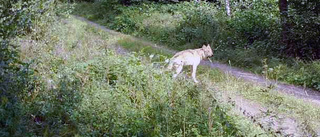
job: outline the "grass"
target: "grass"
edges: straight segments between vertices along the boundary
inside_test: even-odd
[[[120,43],[130,48],[136,45],[143,49],[146,43],[135,40],[131,42],[124,36],[112,35],[72,17],[68,19],[61,19],[52,25],[41,40],[32,40],[31,35],[14,40],[21,45],[21,59],[25,62],[33,60],[31,67],[35,72],[36,85],[23,100],[24,121],[29,122],[26,132],[31,136],[55,136],[100,136],[104,135],[125,136],[196,136],[200,135],[207,136],[249,136],[265,132],[244,118],[228,114],[228,108],[216,103],[214,97],[205,85],[195,85],[191,80],[180,77],[180,81],[173,80],[170,73],[164,71],[157,66],[158,59],[141,59],[140,55],[129,54],[125,56],[117,55],[112,49]],[[161,54],[166,51],[152,50],[145,50],[145,53]]]
[[[320,107],[310,102],[308,102],[302,99],[298,99],[297,97],[292,96],[288,96],[288,95],[275,90],[271,88],[267,88],[261,87],[251,83],[246,82],[242,80],[224,74],[220,74],[224,76],[209,76],[209,79],[218,79],[215,77],[219,77],[224,80],[217,81],[211,86],[216,87],[221,91],[219,92],[224,92],[232,98],[239,95],[249,100],[251,100],[265,108],[274,114],[283,114],[289,117],[293,117],[293,118],[297,119],[299,124],[308,127],[304,129],[309,131],[307,132],[317,132],[320,126],[319,116],[316,114],[320,113]],[[215,70],[209,70],[209,72]]]
[[[204,81],[212,81],[206,87],[214,87],[217,89],[219,89],[218,92],[225,92],[229,97],[233,98],[236,96],[242,96],[247,99],[251,100],[265,108],[275,114],[283,114],[289,117],[292,117],[298,120],[299,124],[304,125],[305,130],[310,130],[306,132],[315,132],[320,127],[319,122],[320,124],[318,113],[320,113],[320,107],[310,102],[306,102],[305,100],[284,94],[271,88],[267,88],[258,86],[254,84],[246,82],[224,73],[215,69],[211,69],[210,67],[200,66],[197,73],[199,78]],[[158,54],[157,49],[145,51],[150,54]],[[133,49],[135,51],[143,50],[144,48],[143,46],[139,46]],[[137,42],[136,41],[132,41],[132,44]],[[171,54],[168,51],[167,54]],[[211,92],[217,92],[216,90]]]
[[[33,68],[44,85],[37,88],[31,93],[31,100],[26,101],[26,105],[30,108],[30,113],[36,117],[44,117],[46,121],[38,121],[40,125],[44,125],[48,128],[38,128],[34,122],[29,129],[35,129],[36,134],[41,135],[45,134],[50,135],[58,134],[63,135],[100,135],[107,133],[118,135],[170,135],[174,136],[183,135],[202,135],[223,136],[231,135],[254,136],[267,132],[232,110],[230,104],[222,102],[218,95],[225,91],[230,95],[241,95],[274,111],[297,118],[302,124],[312,129],[317,128],[319,108],[295,98],[280,94],[275,91],[255,86],[249,83],[244,82],[215,69],[211,69],[201,66],[198,72],[198,76],[204,83],[198,86],[194,85],[191,80],[180,77],[180,82],[173,81],[169,73],[160,71],[155,62],[163,62],[165,58],[169,58],[173,53],[161,48],[154,48],[155,44],[126,36],[110,35],[104,31],[93,27],[72,17],[66,20],[60,20],[58,24],[52,25],[52,29],[47,32],[43,40],[33,41],[26,37],[16,41],[22,41],[21,52],[21,59],[25,61],[35,60],[36,64],[32,64]],[[159,55],[159,59],[143,60],[132,54],[126,57],[122,57],[109,50],[118,44],[129,50],[138,52],[142,51],[142,55]],[[59,123],[60,128],[53,124],[60,119],[65,119]],[[206,126],[208,121],[212,121],[214,126]],[[171,91],[172,96],[168,96],[167,91]],[[231,127],[226,126],[225,123],[230,123]],[[32,102],[41,102],[36,105]]]
[[[220,90],[216,91],[213,90],[212,92],[225,92],[229,97],[233,98],[236,96],[242,96],[247,99],[251,100],[260,105],[268,110],[272,113],[277,114],[282,114],[297,119],[299,124],[303,125],[304,130],[309,130],[305,132],[315,132],[320,127],[319,122],[320,124],[318,113],[320,113],[320,108],[312,103],[295,97],[284,94],[271,88],[267,88],[258,86],[254,84],[246,82],[224,73],[215,69],[210,68],[205,66],[200,66],[197,73],[199,78],[204,81],[211,81],[205,86],[209,87],[213,87]],[[119,40],[118,43],[125,48],[131,51],[139,52],[141,51],[145,55],[158,54],[163,55],[167,57],[171,57],[172,55],[171,51],[160,50],[152,46],[152,43],[141,41],[134,39],[127,38]]]
[[[170,57],[173,55],[169,53],[167,53],[169,52],[162,48],[156,48],[153,46],[157,44],[149,45],[153,43],[145,43],[138,40],[137,40],[127,37],[128,38],[119,39],[117,43],[124,48],[128,50],[137,52],[141,52],[145,54],[151,54],[149,53],[161,55],[168,57]]]

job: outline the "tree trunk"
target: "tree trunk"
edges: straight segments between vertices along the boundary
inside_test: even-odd
[[[293,55],[294,53],[293,48],[293,44],[290,44],[289,35],[288,37],[289,33],[289,29],[290,30],[288,22],[288,5],[287,0],[279,0],[279,7],[281,23],[282,28],[281,35],[281,41],[286,47],[286,51],[289,55]]]
[[[231,16],[230,4],[229,0],[225,0],[226,10],[228,16]]]

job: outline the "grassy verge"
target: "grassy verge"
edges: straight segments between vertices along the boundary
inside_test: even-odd
[[[232,99],[239,95],[249,100],[251,100],[263,107],[267,109],[268,113],[267,115],[274,115],[283,114],[289,117],[291,117],[297,120],[300,126],[304,132],[308,132],[316,136],[318,131],[320,127],[319,122],[320,124],[318,113],[320,113],[320,107],[312,103],[292,96],[288,96],[288,95],[272,89],[273,88],[268,88],[260,87],[251,83],[245,82],[236,78],[223,74],[225,75],[210,75],[209,78],[212,79],[221,79],[213,83],[212,87],[217,87],[222,92],[226,92]],[[206,73],[215,73],[210,70]],[[204,72],[203,75],[206,75]]]
[[[129,37],[125,37],[127,38],[119,39],[117,43],[123,47],[124,48],[128,50],[137,52],[141,52],[145,54],[155,54],[164,56],[169,57],[173,56],[171,55],[173,54],[169,52],[162,48],[155,48],[154,45],[150,45],[150,43],[148,43],[142,42],[136,39],[133,39]]]
[[[229,29],[235,27],[245,32],[250,31],[250,24],[257,24],[257,22],[249,22],[254,20],[246,18],[242,20],[236,18],[244,18],[242,16],[234,18],[233,22],[225,18],[224,14],[212,4],[204,3],[199,5],[186,2],[177,4],[160,4],[146,3],[138,5],[124,6],[119,5],[115,7],[104,7],[96,3],[77,3],[74,13],[106,26],[112,29],[128,34],[145,38],[153,41],[157,43],[162,43],[166,45],[171,49],[180,50],[199,47],[204,43],[211,43],[215,48],[219,47],[215,54],[215,59],[227,63],[231,62],[232,66],[237,66],[255,73],[262,74],[269,78],[318,90],[320,89],[320,80],[319,61],[308,62],[304,62],[297,59],[287,58],[279,58],[277,53],[271,50],[278,50],[276,45],[271,42],[260,41],[258,40],[251,44],[250,47],[244,48],[240,45],[247,45],[247,35],[241,36],[242,33],[234,33],[236,30]],[[267,23],[260,22],[263,24],[254,25],[258,30],[262,28],[267,29],[260,31],[276,33],[269,29],[273,28],[271,24],[277,21],[273,18],[267,19]],[[265,13],[257,13],[257,17],[265,19]],[[261,34],[260,39],[266,38],[262,32],[257,34]],[[115,8],[115,10],[110,10],[110,8]],[[255,15],[256,13],[251,13]]]

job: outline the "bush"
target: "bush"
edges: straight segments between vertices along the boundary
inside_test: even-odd
[[[33,71],[29,69],[28,64],[23,63],[19,61],[18,54],[15,49],[12,49],[13,45],[12,45],[7,41],[3,40],[0,44],[1,47],[0,52],[1,65],[0,68],[0,126],[1,127],[0,132],[0,136],[16,136],[23,135],[27,123],[25,123],[24,118],[24,110],[22,102],[22,98],[27,95],[28,91],[33,88],[35,83],[33,83],[32,75]]]
[[[30,68],[29,63],[21,62],[19,54],[19,46],[14,44],[11,39],[31,33],[35,39],[39,39],[45,30],[48,23],[52,18],[55,15],[60,11],[53,11],[55,3],[53,1],[35,0],[29,1],[19,0],[17,1],[5,0],[0,2],[1,6],[0,13],[0,64],[0,92],[1,90],[0,99],[1,103],[0,110],[1,111],[0,118],[0,136],[18,136],[25,135],[26,131],[28,131],[28,123],[27,119],[29,118],[27,108],[25,108],[25,100],[28,96],[40,83],[34,77],[34,70]]]
[[[270,68],[272,68],[270,72],[269,71],[271,78],[280,80],[297,85],[299,85],[305,87],[314,88],[312,89],[320,90],[320,82],[319,75],[320,77],[319,69],[320,65],[319,61],[314,61],[310,63],[306,63],[302,61],[295,61],[292,66],[285,65],[281,64]]]
[[[178,15],[173,15],[169,13],[165,13],[155,12],[154,13],[150,13],[150,15],[147,15],[146,19],[144,19],[141,25],[143,27],[140,27],[142,32],[140,35],[143,37],[145,37],[153,41],[157,41],[161,43],[167,43],[171,45],[179,44],[178,43],[179,41],[177,40],[176,35],[176,29],[178,24],[181,19],[182,18]]]
[[[115,7],[118,11],[118,12],[113,20],[105,20],[102,22],[112,29],[128,34],[145,37],[157,42],[165,43],[175,48],[179,48],[179,47],[189,43],[196,44],[195,48],[204,43],[209,43],[216,36],[217,32],[218,24],[214,16],[216,12],[215,7],[211,4],[206,2],[198,3],[192,3],[186,2],[184,3],[175,5],[148,3],[143,3],[141,4],[128,6],[128,7],[119,5]],[[95,16],[88,19],[98,20],[99,23],[103,16]],[[106,12],[97,12],[94,14],[104,13]],[[105,7],[104,11],[111,8]],[[99,17],[97,19],[93,17]]]
[[[184,12],[182,21],[180,21],[179,26],[176,31],[177,35],[177,38],[180,43],[179,45],[183,45],[187,43],[192,43],[198,45],[195,47],[199,47],[203,44],[209,43],[214,39],[217,34],[217,28],[219,27],[217,22],[215,18],[215,12],[216,14],[215,8],[209,3],[203,2],[199,4],[197,3],[190,3],[187,8],[183,9],[185,10]]]
[[[292,1],[288,2],[289,8],[288,26],[290,30],[289,31],[288,35],[289,42],[284,49],[284,53],[290,56],[298,57],[305,60],[311,60],[320,59],[320,28],[320,18],[319,16],[320,12],[320,8],[318,0],[312,0],[303,2],[296,0]]]
[[[229,23],[230,27],[236,32],[235,35],[239,35],[239,36],[243,37],[246,42],[246,44],[250,46],[256,41],[267,41],[271,42],[274,40],[278,40],[278,37],[274,38],[274,33],[279,34],[278,29],[280,27],[278,23],[278,18],[279,14],[277,10],[276,11],[278,2],[277,4],[275,1],[257,1],[247,5],[244,4],[240,6],[246,6],[251,8],[246,9],[242,9],[240,8],[236,11],[233,14],[233,19],[232,17]],[[243,45],[237,45],[240,46],[245,46]]]
[[[142,9],[141,9],[137,7],[133,6],[134,7],[130,7],[126,8],[124,7],[119,7],[119,9],[121,13],[119,16],[115,17],[115,18],[114,22],[110,23],[111,24],[107,26],[109,26],[113,29],[127,34],[132,34],[137,31],[139,31],[138,26],[140,23],[142,19],[140,14],[142,13]]]

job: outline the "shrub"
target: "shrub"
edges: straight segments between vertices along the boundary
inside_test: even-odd
[[[18,54],[14,48],[8,41],[2,40],[0,44],[1,47],[0,52],[1,65],[0,68],[0,128],[1,126],[0,132],[0,136],[16,136],[23,135],[26,125],[24,121],[24,110],[22,102],[22,98],[27,95],[28,91],[33,88],[34,83],[33,82],[32,75],[33,71],[29,69],[28,64],[23,63],[19,61]]]
[[[116,30],[127,34],[131,34],[137,31],[139,31],[138,26],[138,25],[141,21],[142,20],[140,14],[142,13],[142,9],[139,8],[134,6],[130,7],[127,8],[123,7],[119,7],[119,9],[121,13],[122,14],[116,17],[115,18],[114,22],[109,25],[107,25],[111,27],[111,28]]]
[[[217,32],[218,24],[215,18],[215,14],[216,12],[215,7],[211,4],[206,2],[198,3],[193,3],[185,2],[185,3],[174,5],[166,4],[144,3],[136,5],[127,6],[123,6],[119,5],[115,8],[119,11],[118,12],[113,20],[103,20],[104,24],[109,27],[115,30],[132,35],[145,37],[150,39],[154,41],[164,43],[177,48],[188,43],[196,44],[195,48],[204,43],[209,43],[215,37]],[[100,18],[98,20],[103,19],[103,16],[94,16],[89,18],[97,21],[96,17]],[[101,13],[105,14],[105,12],[96,12],[97,15]],[[104,6],[105,10],[109,10],[110,8]]]
[[[183,17],[182,21],[179,24],[179,26],[176,31],[177,33],[177,38],[180,43],[179,45],[182,45],[188,43],[193,43],[197,45],[198,48],[202,44],[210,43],[212,40],[217,34],[217,32],[218,24],[215,18],[215,14],[216,12],[215,7],[210,5],[210,3],[203,2],[199,4],[197,3],[190,3],[187,8],[184,9],[185,13],[182,15]]]
[[[273,69],[271,70],[273,71],[269,72],[271,76],[271,78],[282,80],[287,82],[305,87],[314,88],[312,89],[320,90],[320,82],[319,78],[320,74],[318,70],[319,70],[320,65],[319,61],[314,61],[310,63],[306,63],[302,61],[295,61],[292,66],[285,65],[281,64],[274,67],[269,67]]]
[[[279,32],[277,32],[280,27],[278,23],[278,15],[277,6],[278,2],[277,4],[275,1],[259,1],[246,5],[245,6],[251,7],[247,9],[242,9],[240,8],[236,11],[233,14],[233,18],[231,18],[229,25],[234,29],[236,33],[235,34],[243,37],[246,42],[247,46],[252,44],[256,41],[260,41],[269,40],[267,41],[278,40],[274,38],[273,39],[274,34],[273,33],[279,34]],[[238,46],[242,46],[244,45],[240,45]],[[243,6],[245,5],[240,5]]]
[[[306,1],[302,1],[295,0],[288,2],[289,8],[289,16],[287,20],[289,29],[288,36],[289,42],[284,49],[284,54],[291,56],[298,57],[305,60],[311,60],[320,59],[320,28],[320,19],[319,15],[320,11],[320,6],[318,1],[314,0]]]
[[[143,21],[142,22],[141,26],[142,30],[140,35],[149,39],[153,41],[157,41],[161,43],[166,43],[172,45],[178,44],[179,41],[177,40],[176,35],[176,31],[178,24],[181,19],[182,18],[178,15],[173,15],[169,13],[165,13],[155,12],[153,13],[148,13],[151,15],[147,15]]]
[[[0,2],[1,5],[0,10],[0,58],[0,92],[1,90],[0,99],[1,103],[0,110],[1,111],[0,118],[0,136],[23,136],[28,129],[27,125],[29,121],[25,120],[29,118],[26,111],[24,99],[37,87],[36,85],[40,84],[34,77],[34,70],[30,68],[29,63],[21,62],[19,54],[19,47],[12,42],[12,39],[27,34],[32,33],[35,39],[39,39],[44,31],[48,23],[57,12],[53,11],[55,3],[52,1],[37,0],[27,1],[19,0],[17,1],[5,0]]]

